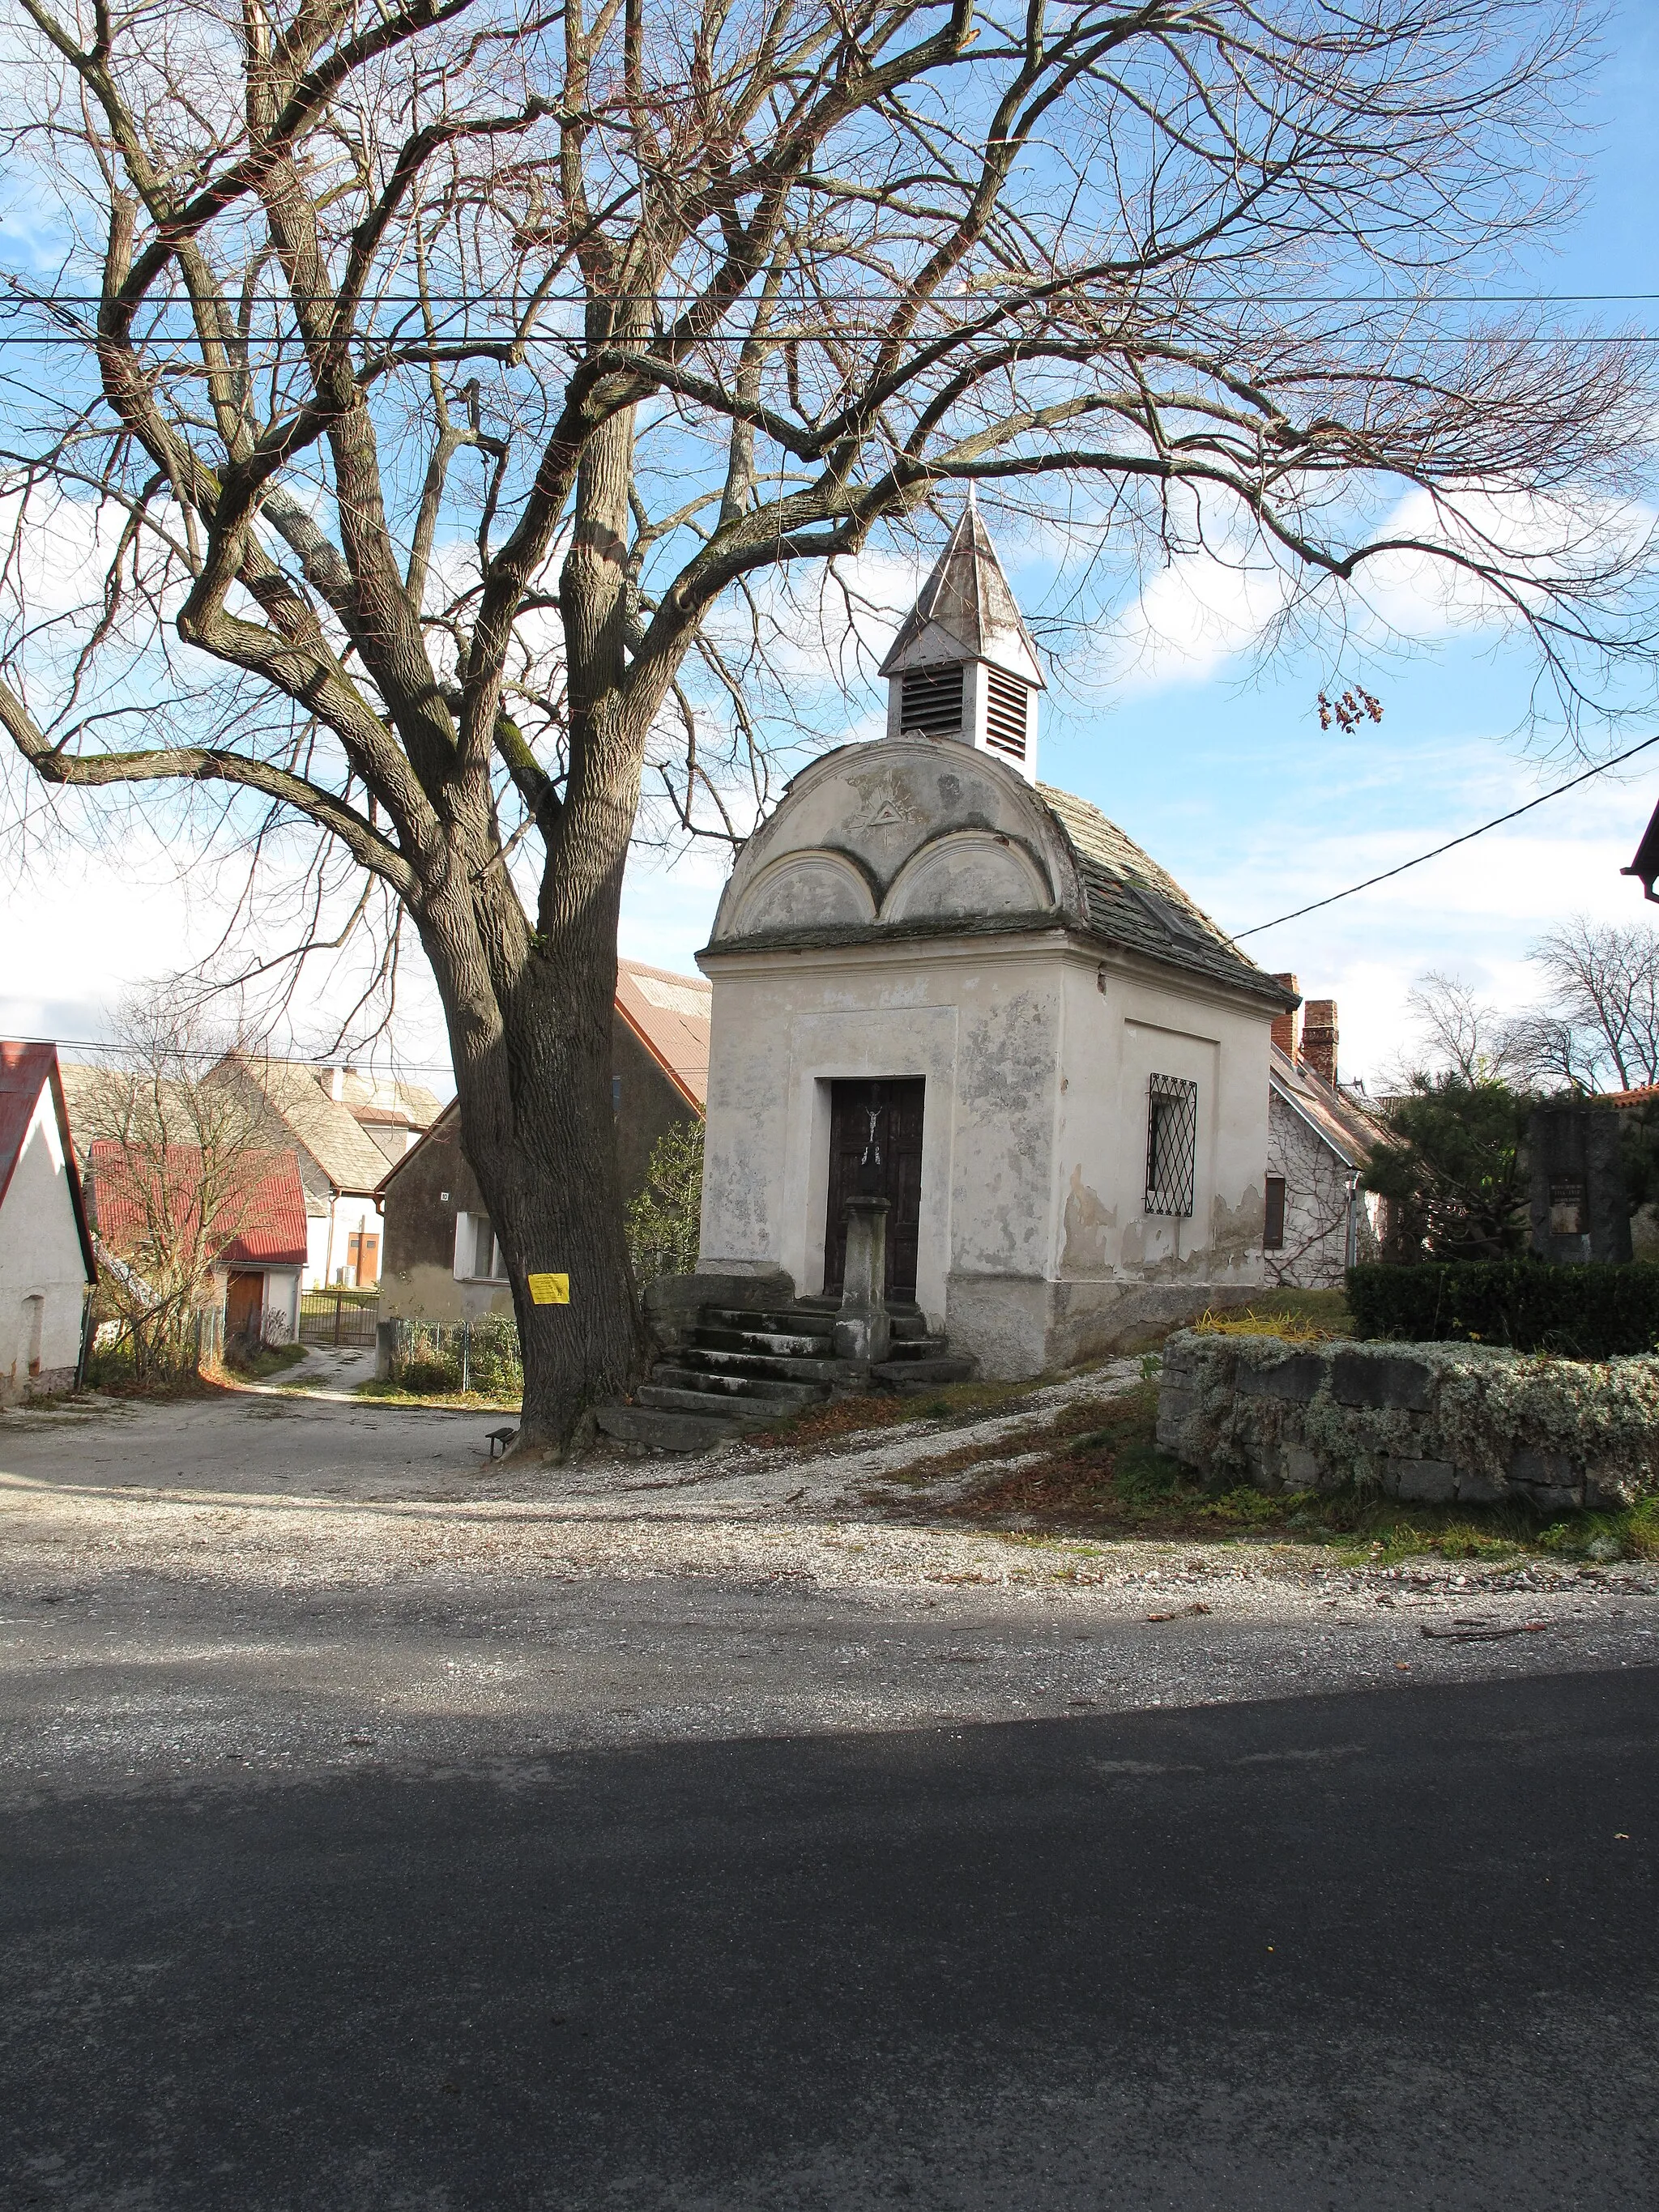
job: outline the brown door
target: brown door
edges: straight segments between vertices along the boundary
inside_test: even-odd
[[[886,1243],[886,1295],[896,1300],[914,1300],[916,1287],[921,1172],[924,1079],[835,1081],[831,1085],[830,1154],[825,1242],[825,1290],[838,1292],[844,1279],[847,1200],[860,1189],[860,1164],[868,1150],[876,1164],[877,1190],[890,1200]]]
[[[225,1324],[226,1336],[257,1339],[261,1333],[263,1313],[263,1273],[232,1272],[228,1277]]]

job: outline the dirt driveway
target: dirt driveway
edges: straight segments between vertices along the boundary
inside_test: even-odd
[[[607,1457],[560,1469],[490,1462],[488,1414],[382,1407],[351,1397],[367,1358],[319,1353],[284,1386],[159,1407],[118,1404],[0,1418],[0,1787],[33,1792],[259,1773],[276,1780],[356,1764],[503,1758],[574,1744],[813,1732],[1253,1699],[1313,1690],[1652,1663],[1659,1620],[1652,1579],[1632,1570],[1340,1571],[1318,1553],[1279,1545],[1038,1541],[928,1518],[925,1505],[899,1523],[860,1501],[874,1477],[1022,1425],[1138,1371],[1135,1363],[1054,1387],[1034,1407],[972,1423],[919,1425],[812,1454],[744,1444],[707,1462]]]

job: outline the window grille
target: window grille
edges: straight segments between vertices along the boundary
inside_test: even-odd
[[[1194,1082],[1155,1073],[1150,1077],[1146,1179],[1145,1212],[1188,1218],[1194,1212],[1198,1085]]]
[[[1026,687],[1018,678],[994,668],[987,667],[987,748],[1024,764],[1027,749],[1030,696]]]
[[[901,733],[959,735],[962,728],[964,669],[958,664],[907,672],[902,679],[900,721]]]
[[[1284,1249],[1286,1199],[1286,1183],[1285,1178],[1269,1176],[1266,1179],[1264,1250],[1279,1250]]]

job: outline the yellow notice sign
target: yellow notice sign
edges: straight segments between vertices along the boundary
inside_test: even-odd
[[[532,1273],[527,1279],[532,1303],[537,1305],[565,1304],[569,1304],[569,1279],[567,1273]]]

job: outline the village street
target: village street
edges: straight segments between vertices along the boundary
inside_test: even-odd
[[[884,1473],[961,1444],[961,1423],[807,1455],[747,1445],[708,1463],[609,1456],[563,1470],[489,1461],[486,1416],[372,1406],[349,1396],[364,1366],[313,1355],[302,1383],[166,1407],[8,1415],[0,1425],[0,2202],[52,2208],[697,2207],[1601,2207],[1646,2201],[1651,2177],[1659,1601],[1650,1572],[1542,1569],[1522,1578],[1343,1571],[1286,1547],[1030,1543],[864,1503]]]

